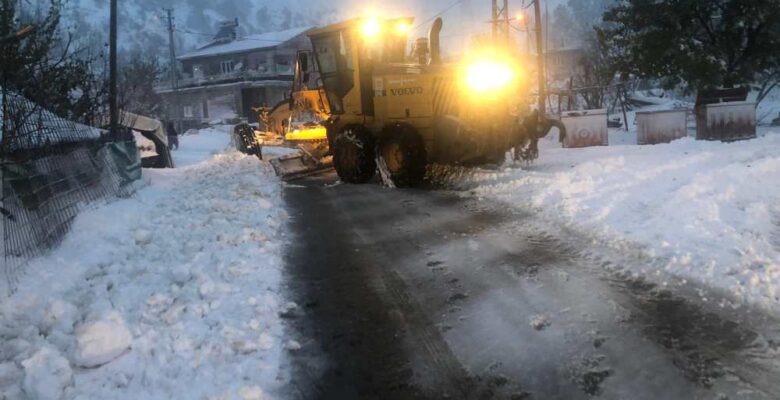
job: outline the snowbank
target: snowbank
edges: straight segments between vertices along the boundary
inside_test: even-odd
[[[234,152],[222,153],[230,138],[218,130],[206,130],[197,135],[181,137],[182,149],[174,153],[180,166],[184,159],[194,164],[174,170],[144,170],[150,184],[131,199],[120,201],[80,214],[62,245],[47,257],[33,260],[15,295],[0,302],[0,398],[30,399],[267,399],[279,388],[280,358],[288,339],[284,337],[279,313],[286,309],[280,296],[282,228],[287,216],[282,206],[281,187],[268,163]]]
[[[580,149],[542,148],[540,160],[525,169],[508,169],[499,173],[481,173],[472,178],[480,184],[475,191],[476,195],[500,199],[523,208],[531,208],[545,217],[616,245],[625,241],[642,244],[648,256],[665,260],[660,272],[729,291],[736,299],[754,302],[778,310],[780,306],[780,134],[769,134],[756,140],[732,143],[700,142],[686,138],[666,145],[646,146],[620,146]],[[646,265],[630,266],[642,273],[651,273]]]

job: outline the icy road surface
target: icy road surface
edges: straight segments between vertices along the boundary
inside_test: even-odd
[[[180,169],[143,172],[149,185],[132,198],[88,210],[79,216],[63,244],[49,256],[34,260],[16,293],[0,303],[0,399],[56,400],[61,399],[227,399],[257,400],[277,397],[279,365],[286,348],[296,345],[285,340],[280,315],[295,307],[286,305],[280,292],[283,227],[287,222],[278,181],[267,163],[226,150],[230,137],[219,128],[181,137],[181,149],[173,153]]]
[[[609,266],[629,264],[639,270],[644,259],[592,244],[591,238],[547,223],[543,214],[523,211],[511,204],[458,192],[431,190],[389,190],[377,184],[339,185],[333,175],[290,184],[283,193],[290,210],[293,241],[286,253],[285,280],[300,308],[289,321],[303,348],[292,356],[293,380],[285,389],[295,399],[703,399],[780,399],[779,363],[780,323],[753,310],[720,308],[716,301],[703,302],[693,286],[666,288]]]

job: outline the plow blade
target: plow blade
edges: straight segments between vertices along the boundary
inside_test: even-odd
[[[291,181],[326,172],[332,169],[333,165],[331,159],[323,160],[316,160],[304,153],[304,154],[289,155],[271,160],[271,163],[277,176],[278,176],[284,181]]]

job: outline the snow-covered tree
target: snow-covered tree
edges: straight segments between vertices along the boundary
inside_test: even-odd
[[[668,87],[683,84],[690,88],[727,87],[754,82],[761,73],[771,77],[777,69],[780,58],[780,6],[777,0],[624,0],[604,14],[605,27],[599,28],[602,42],[613,51],[611,55],[621,71],[644,77],[662,79]]]
[[[119,90],[120,97],[119,102],[123,109],[137,114],[149,116],[159,116],[162,112],[162,98],[154,91],[154,85],[157,79],[161,74],[161,68],[158,59],[151,55],[143,53],[135,53],[128,56],[126,61],[120,65]]]
[[[76,46],[72,36],[60,25],[63,2],[59,0],[49,0],[48,10],[43,12],[18,10],[18,0],[0,0],[0,38],[5,38],[12,35],[24,26],[31,25],[36,29],[22,40],[0,40],[0,86],[20,94],[35,103],[63,117],[87,123],[93,122],[102,103],[101,99],[105,93],[105,81],[95,72],[100,65],[101,55],[92,53],[87,46]]]

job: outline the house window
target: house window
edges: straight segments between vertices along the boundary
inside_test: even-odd
[[[276,72],[279,74],[293,74],[293,70],[292,61],[289,56],[284,56],[278,55],[274,57]]]
[[[228,74],[233,72],[234,68],[234,64],[232,60],[228,60],[230,61],[223,61],[220,63],[221,71],[224,74]]]
[[[190,105],[186,105],[184,106],[183,107],[183,116],[186,118],[191,118],[194,116],[193,111],[193,107]]]

